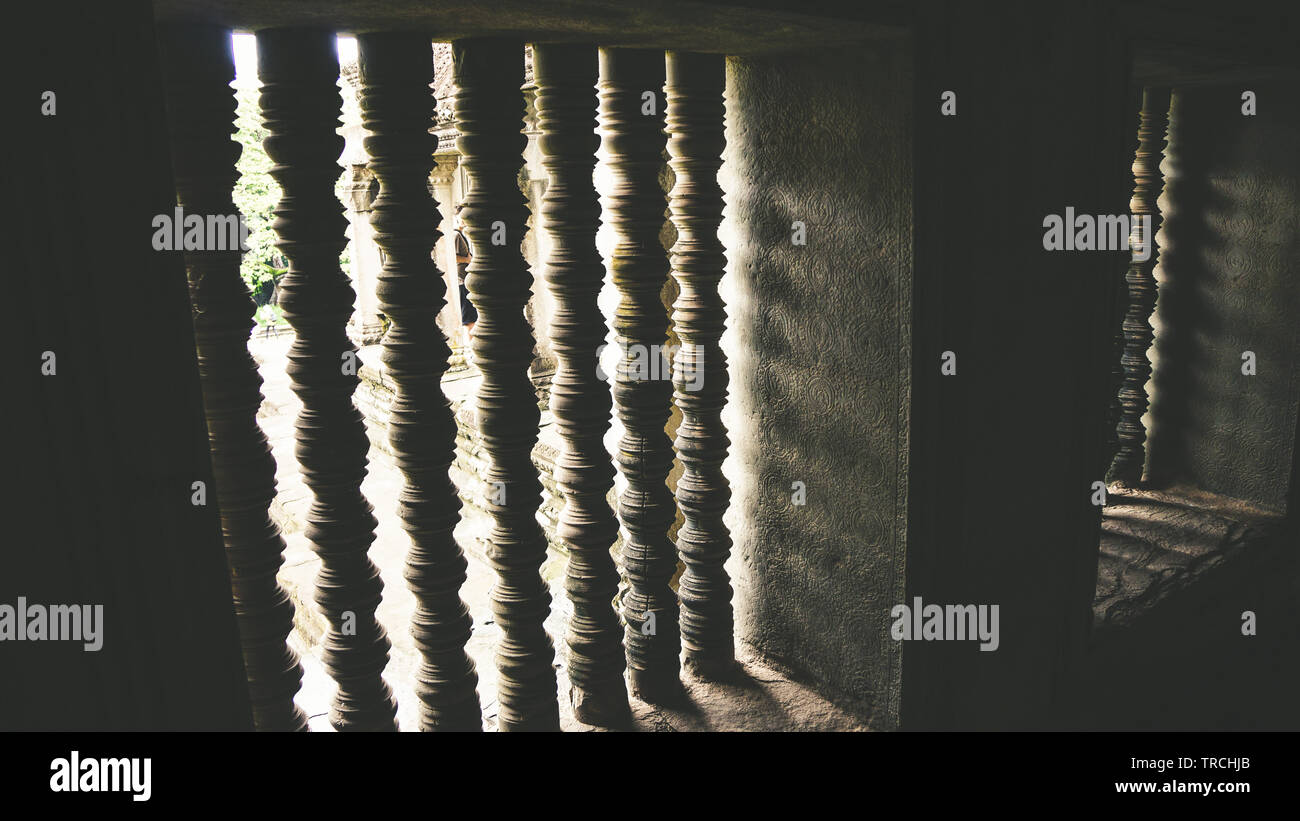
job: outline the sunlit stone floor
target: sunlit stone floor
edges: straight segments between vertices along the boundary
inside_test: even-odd
[[[335,687],[320,661],[320,642],[327,625],[312,603],[314,581],[320,563],[302,532],[312,497],[301,478],[294,454],[294,423],[301,405],[290,386],[284,367],[291,336],[285,332],[278,337],[256,338],[250,343],[264,380],[260,423],[271,444],[277,463],[278,493],[271,511],[285,535],[287,548],[280,578],[294,600],[297,616],[291,642],[302,658],[305,679],[296,701],[308,713],[313,731],[331,731],[327,711]],[[744,659],[743,671],[730,683],[708,683],[684,677],[684,699],[672,707],[653,706],[633,699],[631,729],[640,731],[765,730],[841,731],[866,729],[864,723],[800,683],[754,659]],[[419,658],[408,629],[415,602],[401,575],[410,541],[393,514],[403,479],[387,454],[373,444],[369,454],[369,472],[362,486],[379,522],[370,555],[381,572],[385,588],[378,614],[393,646],[384,676],[398,699],[398,723],[404,731],[418,728],[417,702],[412,685]],[[497,676],[492,657],[499,633],[489,609],[489,593],[495,576],[483,560],[483,548],[490,524],[486,516],[466,505],[455,535],[469,557],[468,578],[461,592],[475,623],[467,649],[477,668],[486,729],[495,729],[497,706],[494,696]],[[565,558],[553,551],[542,572],[551,587],[552,610],[545,627],[557,644],[570,610],[562,589]],[[557,651],[556,662],[562,728],[573,732],[596,729],[575,721],[569,708],[563,654]],[[466,385],[453,383],[445,388],[454,402]]]

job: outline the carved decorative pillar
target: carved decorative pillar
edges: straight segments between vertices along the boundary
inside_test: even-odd
[[[1124,337],[1122,315],[1128,299],[1125,285],[1116,299],[1117,305],[1116,314],[1115,333],[1112,346],[1112,364],[1110,377],[1111,399],[1107,417],[1106,465],[1112,465],[1119,448],[1118,426],[1122,413],[1122,407],[1119,397],[1119,392],[1123,384],[1123,371],[1122,360],[1124,348]],[[1113,481],[1113,474],[1108,467],[1107,481]]]
[[[605,49],[600,50],[600,122],[613,184],[608,218],[617,237],[611,263],[613,280],[621,295],[613,326],[624,349],[612,390],[618,417],[624,428],[616,460],[628,484],[619,499],[618,514],[626,533],[621,556],[629,585],[622,599],[628,665],[633,694],[652,703],[671,699],[680,692],[678,602],[670,583],[677,566],[677,552],[667,533],[676,516],[673,496],[666,483],[674,458],[665,427],[671,411],[671,384],[645,366],[657,363],[667,339],[668,317],[660,296],[669,274],[669,263],[659,237],[664,224],[665,198],[659,180],[665,146],[664,109],[665,56],[661,50]]]
[[[355,311],[349,323],[349,337],[359,346],[371,345],[381,341],[383,334],[383,325],[378,314],[376,287],[378,273],[382,265],[370,218],[377,187],[373,173],[364,165],[352,165],[349,169],[349,180],[344,185],[344,203],[352,235],[351,264],[351,278],[357,297]]]
[[[412,631],[423,658],[416,683],[423,730],[482,730],[475,666],[465,651],[473,623],[459,592],[466,578],[467,561],[453,535],[461,505],[447,470],[454,459],[456,424],[440,383],[451,352],[435,320],[446,296],[445,280],[431,256],[439,237],[437,208],[427,184],[438,139],[429,133],[434,104],[430,85],[433,73],[430,37],[417,33],[358,34],[362,116],[369,135],[364,142],[381,189],[371,212],[375,236],[386,255],[377,290],[381,308],[392,320],[383,344],[383,361],[395,387],[389,434],[394,457],[406,480],[399,501],[399,514],[412,542],[405,575],[418,601]]]
[[[292,701],[301,684],[302,670],[297,657],[286,641],[293,625],[294,607],[276,577],[283,560],[284,540],[268,512],[276,491],[274,457],[255,416],[261,403],[261,378],[248,349],[255,305],[240,273],[242,250],[185,251],[214,479],[254,720],[257,730],[307,730],[306,716]],[[165,78],[177,203],[187,214],[238,215],[231,195],[238,177],[239,144],[233,140],[236,100],[229,84],[235,76],[230,32],[218,26],[162,26],[158,40]]]
[[[533,335],[524,315],[532,279],[520,249],[529,215],[517,182],[526,138],[520,132],[522,119],[523,43],[514,40],[482,38],[453,43],[458,141],[469,189],[463,214],[474,255],[468,269],[467,286],[479,317],[471,347],[483,379],[477,394],[477,418],[488,458],[486,507],[494,518],[487,555],[498,576],[492,594],[492,610],[502,634],[496,658],[499,674],[500,730],[558,730],[558,707],[553,645],[542,624],[549,614],[550,595],[540,573],[548,545],[535,517],[541,498],[541,483],[529,456],[537,440],[540,415],[528,373],[533,354]]]
[[[566,634],[570,696],[576,718],[584,723],[609,726],[624,722],[629,712],[623,675],[626,665],[622,641],[623,629],[613,605],[620,579],[610,551],[618,535],[618,522],[606,498],[614,479],[614,468],[602,441],[610,422],[611,394],[596,371],[597,349],[603,344],[607,328],[597,301],[605,271],[594,240],[600,224],[600,205],[593,178],[599,141],[595,133],[598,60],[595,46],[539,45],[533,48],[542,157],[550,179],[541,207],[551,235],[545,273],[556,304],[551,324],[551,340],[558,362],[549,401],[564,446],[555,464],[555,478],[566,499],[558,520],[557,534],[569,550],[565,589],[574,607]]]
[[[1124,380],[1123,358],[1125,345],[1123,322],[1129,299],[1126,281],[1127,270],[1115,272],[1119,279],[1115,295],[1115,305],[1112,318],[1114,330],[1112,342],[1109,394],[1111,398],[1106,421],[1107,440],[1104,464],[1107,470],[1106,478],[1108,482],[1113,480],[1112,466],[1119,449],[1118,425],[1122,415],[1122,407],[1119,394]]]
[[[297,337],[289,353],[288,375],[303,405],[296,428],[298,461],[315,501],[308,514],[306,534],[322,561],[316,584],[316,602],[330,624],[324,643],[323,663],[338,685],[329,720],[338,730],[395,730],[396,703],[381,674],[387,663],[390,644],[374,613],[383,592],[379,572],[367,555],[377,521],[359,487],[365,475],[369,443],[362,418],[351,398],[358,383],[356,350],[346,331],[356,297],[339,263],[347,223],[334,191],[344,139],[336,133],[341,112],[335,34],[327,29],[268,29],[257,33],[262,111],[267,135],[264,144],[283,194],[275,209],[277,245],[290,264],[281,284],[281,306]]]
[[[529,47],[526,51],[526,74],[528,81],[521,90],[524,102],[524,131],[526,144],[520,182],[531,216],[528,231],[524,239],[522,251],[535,276],[545,278],[545,261],[548,256],[548,234],[542,202],[548,182],[540,147],[540,123],[537,100],[539,92],[535,79],[535,60]],[[537,289],[532,295],[524,311],[536,334],[534,358],[529,368],[540,407],[548,406],[550,386],[556,370],[556,360],[549,334],[554,307],[547,289]]]
[[[1159,227],[1159,212],[1157,201],[1162,185],[1160,170],[1170,97],[1169,89],[1148,88],[1144,90],[1139,125],[1137,153],[1133,165],[1135,186],[1129,210],[1134,217],[1151,215],[1150,258],[1144,261],[1131,260],[1126,276],[1128,288],[1128,304],[1123,323],[1124,345],[1122,361],[1124,376],[1119,392],[1121,412],[1117,428],[1118,449],[1110,473],[1112,480],[1133,486],[1141,481],[1145,460],[1146,432],[1142,422],[1150,401],[1145,388],[1153,370],[1148,355],[1154,336],[1150,318],[1154,310],[1157,294],[1156,283],[1152,273],[1156,263],[1155,234]]]
[[[447,337],[452,350],[452,362],[456,361],[459,349],[463,348],[465,337],[460,309],[454,236],[455,196],[455,178],[459,155],[453,151],[444,150],[440,148],[434,157],[435,163],[430,175],[434,198],[438,212],[440,240],[435,250],[435,263],[443,273],[446,293],[445,305],[439,314],[439,323]],[[437,137],[435,131],[435,138],[441,147],[444,138]]]
[[[686,566],[679,583],[682,637],[688,669],[704,678],[724,676],[734,668],[732,588],[724,566],[733,543],[722,518],[729,505],[730,489],[721,469],[730,443],[720,417],[726,401],[728,381],[727,362],[719,343],[725,327],[725,306],[717,290],[727,262],[718,234],[723,212],[722,191],[717,179],[725,144],[723,90],[726,78],[723,56],[670,52],[667,57],[667,103],[668,149],[675,180],[670,199],[672,221],[678,232],[672,251],[673,274],[681,289],[674,306],[673,325],[681,345],[673,364],[674,400],[683,413],[674,445],[684,468],[675,495],[685,519],[677,534],[677,545]]]

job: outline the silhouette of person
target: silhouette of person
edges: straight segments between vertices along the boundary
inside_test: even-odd
[[[470,339],[473,335],[473,330],[478,318],[477,310],[470,301],[466,281],[467,270],[473,256],[472,248],[464,232],[465,225],[462,214],[465,205],[461,204],[457,208],[455,214],[455,249],[460,307],[462,322]]]

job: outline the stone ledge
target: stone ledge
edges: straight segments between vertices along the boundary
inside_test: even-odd
[[[1108,492],[1109,501],[1103,514],[1097,584],[1093,605],[1093,635],[1101,640],[1116,630],[1127,628],[1171,598],[1197,584],[1210,574],[1230,564],[1252,560],[1266,565],[1272,555],[1282,517],[1236,501],[1187,487],[1156,491],[1116,487]]]

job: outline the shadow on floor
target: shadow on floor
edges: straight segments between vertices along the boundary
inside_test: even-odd
[[[1103,521],[1102,556],[1091,650],[1064,694],[1060,724],[1073,729],[1236,729],[1300,729],[1300,574],[1295,550],[1279,520],[1245,511],[1233,517],[1230,504],[1210,509],[1174,495],[1139,492],[1117,500]],[[1255,635],[1243,635],[1246,610],[1254,614]]]

